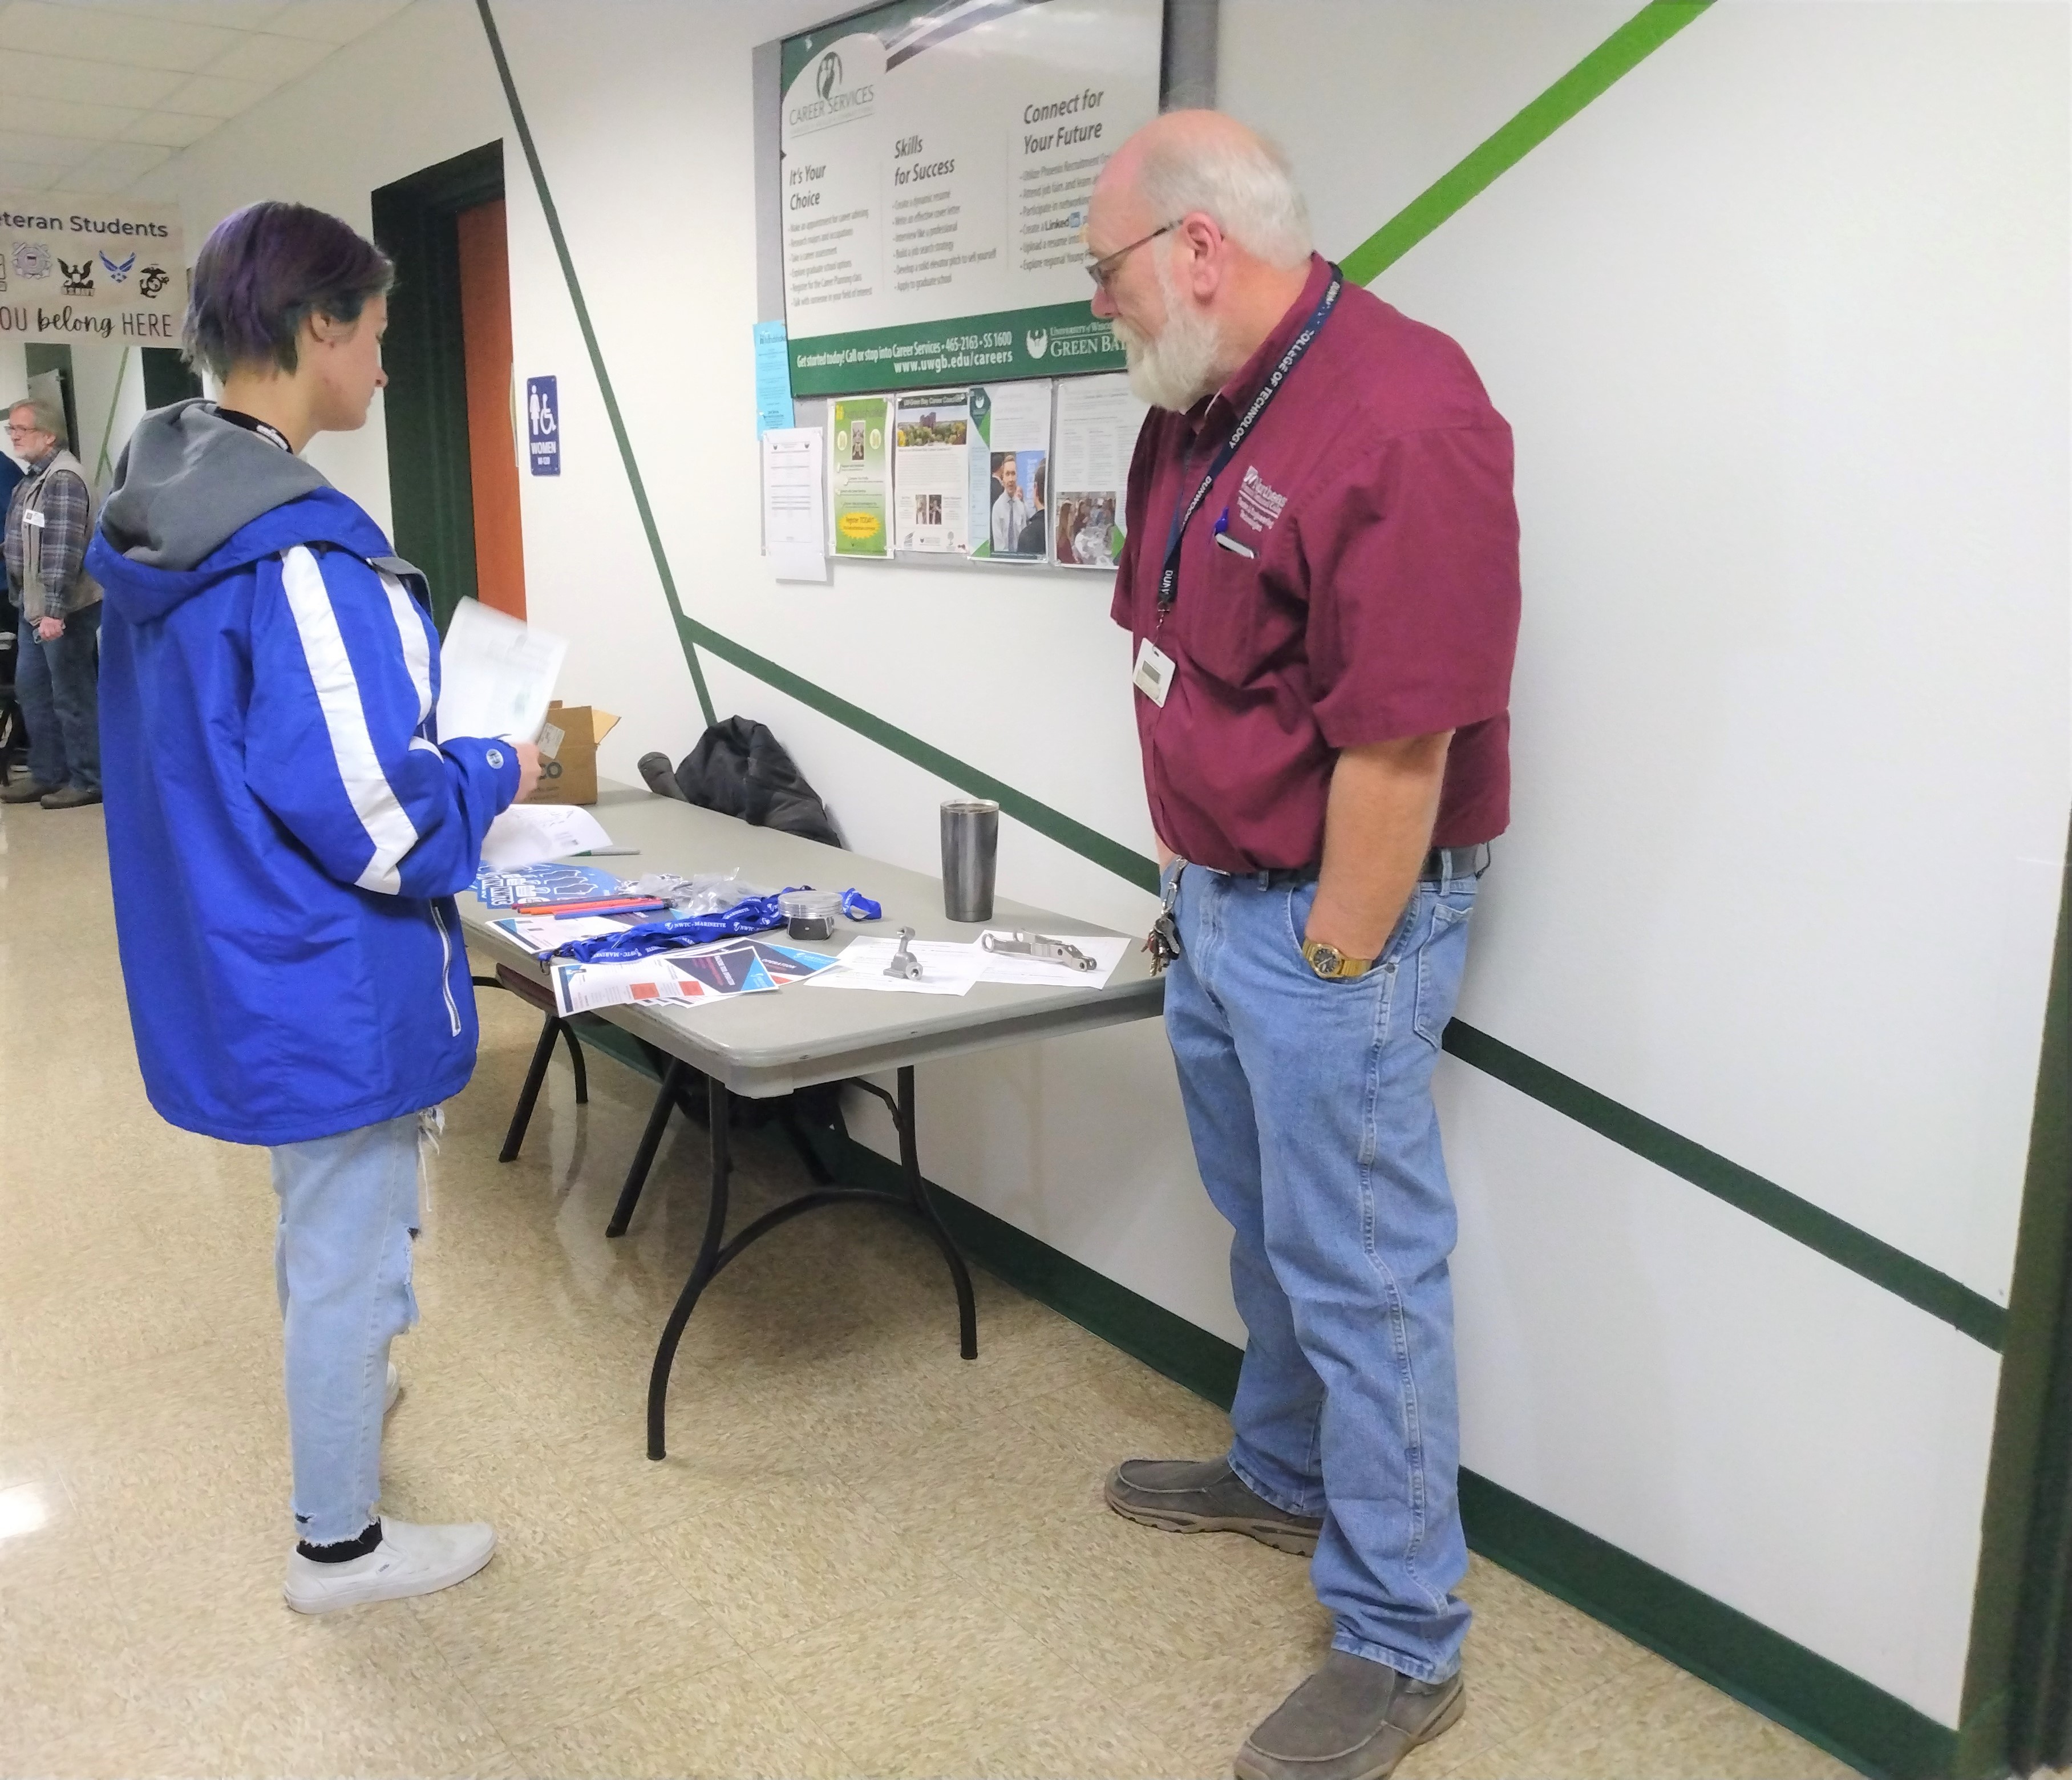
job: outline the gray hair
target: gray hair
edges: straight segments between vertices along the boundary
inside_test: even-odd
[[[1313,249],[1313,236],[1306,206],[1284,152],[1263,138],[1231,136],[1207,142],[1178,138],[1147,143],[1139,175],[1139,191],[1160,222],[1176,221],[1190,212],[1202,212],[1215,220],[1226,236],[1265,263],[1282,268],[1305,263]]]
[[[43,394],[23,396],[10,404],[7,411],[10,415],[23,409],[28,410],[37,430],[52,435],[62,442],[67,438],[67,429],[63,415],[57,404]]]

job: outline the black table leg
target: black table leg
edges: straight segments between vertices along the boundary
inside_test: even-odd
[[[665,1457],[666,1401],[669,1377],[680,1339],[701,1293],[717,1270],[728,1207],[728,1184],[730,1169],[729,1096],[724,1084],[714,1076],[708,1081],[710,1137],[711,1184],[707,1226],[697,1261],[664,1330],[652,1371],[648,1405],[649,1457],[658,1461]]]
[[[539,1094],[562,1023],[551,1014],[546,1019],[534,1052],[498,1160],[508,1163],[517,1157]]]
[[[566,1040],[574,1081],[576,1104],[587,1104],[588,1097],[586,1063],[581,1042],[573,1024],[566,1020],[561,1022],[561,1034]]]
[[[900,1140],[901,1161],[910,1202],[941,1251],[949,1267],[958,1301],[960,1355],[968,1361],[977,1355],[975,1304],[972,1284],[965,1262],[928,1198],[926,1184],[919,1166],[916,1131],[915,1068],[909,1064],[898,1071],[898,1102],[896,1119]]]
[[[672,1058],[664,1069],[660,1089],[606,1231],[608,1238],[623,1235],[639,1197],[689,1066]]]

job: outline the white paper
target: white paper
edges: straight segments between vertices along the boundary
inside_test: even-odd
[[[689,981],[661,956],[623,963],[591,963],[555,968],[553,973],[557,1008],[563,1016],[607,1006],[636,1004],[673,1004],[710,998],[702,986]]]
[[[765,551],[778,579],[825,582],[828,578],[824,491],[824,436],[818,428],[771,428],[761,436]]]
[[[974,559],[1042,561],[1049,555],[1047,503],[1051,421],[1051,385],[1047,380],[972,386],[969,398],[970,425],[969,472],[973,520],[970,550]]]
[[[485,835],[482,865],[497,870],[514,869],[613,845],[609,835],[587,809],[574,805],[524,804],[512,804],[493,820]]]
[[[525,624],[473,598],[462,598],[455,608],[440,652],[442,686],[437,714],[441,738],[487,737],[532,742],[542,730],[568,646],[565,639]]]
[[[900,394],[896,399],[894,430],[894,546],[902,551],[962,554],[968,548],[968,390],[960,389]]]
[[[1126,937],[1059,934],[1046,936],[1067,941],[1096,960],[1097,967],[1090,972],[1013,954],[984,953],[987,963],[980,980],[988,983],[1059,988],[1096,989],[1104,986],[1130,948],[1138,943]],[[992,930],[1001,940],[1013,938],[1013,931]]]
[[[512,916],[492,922],[491,927],[532,956],[544,957],[573,940],[615,935],[626,931],[627,923],[608,916],[585,915],[560,918],[548,916]]]
[[[896,937],[860,936],[851,939],[832,967],[811,979],[811,986],[867,989],[886,992],[963,996],[983,974],[987,960],[974,944],[954,942],[913,941],[910,949],[922,966],[923,976],[916,980],[886,976],[885,972],[898,947]]]
[[[1119,553],[1124,521],[1124,486],[1137,438],[1148,409],[1129,392],[1126,374],[1118,373],[1063,380],[1058,386],[1050,495],[1054,558],[1062,566],[1112,569]]]

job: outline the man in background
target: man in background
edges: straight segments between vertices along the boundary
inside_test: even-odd
[[[1031,497],[1027,516],[1016,543],[1016,554],[1039,557],[1045,555],[1048,544],[1046,534],[1046,492],[1047,476],[1047,461],[1038,461],[1033,471]]]
[[[1027,516],[1027,505],[1019,489],[1016,460],[1012,453],[1000,454],[996,473],[1001,491],[993,502],[991,512],[991,543],[994,555],[1011,554],[1016,550],[1020,534]]]
[[[93,517],[87,475],[80,461],[62,446],[64,421],[47,397],[31,397],[14,403],[6,417],[10,444],[28,467],[7,503],[3,550],[9,594],[19,615],[15,692],[30,732],[29,775],[0,791],[0,802],[62,809],[101,802],[97,689],[97,644],[101,615],[101,590],[82,565]]]

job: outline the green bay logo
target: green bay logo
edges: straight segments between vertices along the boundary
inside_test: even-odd
[[[841,56],[832,50],[824,53],[813,69],[812,87],[818,97],[790,108],[787,121],[796,129],[840,122],[870,106],[874,100],[874,84],[867,84],[844,90],[845,67]]]
[[[1049,344],[1049,335],[1047,330],[1029,330],[1025,335],[1025,345],[1028,356],[1033,359],[1041,359],[1046,355]]]
[[[823,102],[829,100],[841,80],[842,65],[840,55],[830,51],[821,60],[816,76],[816,90]]]

